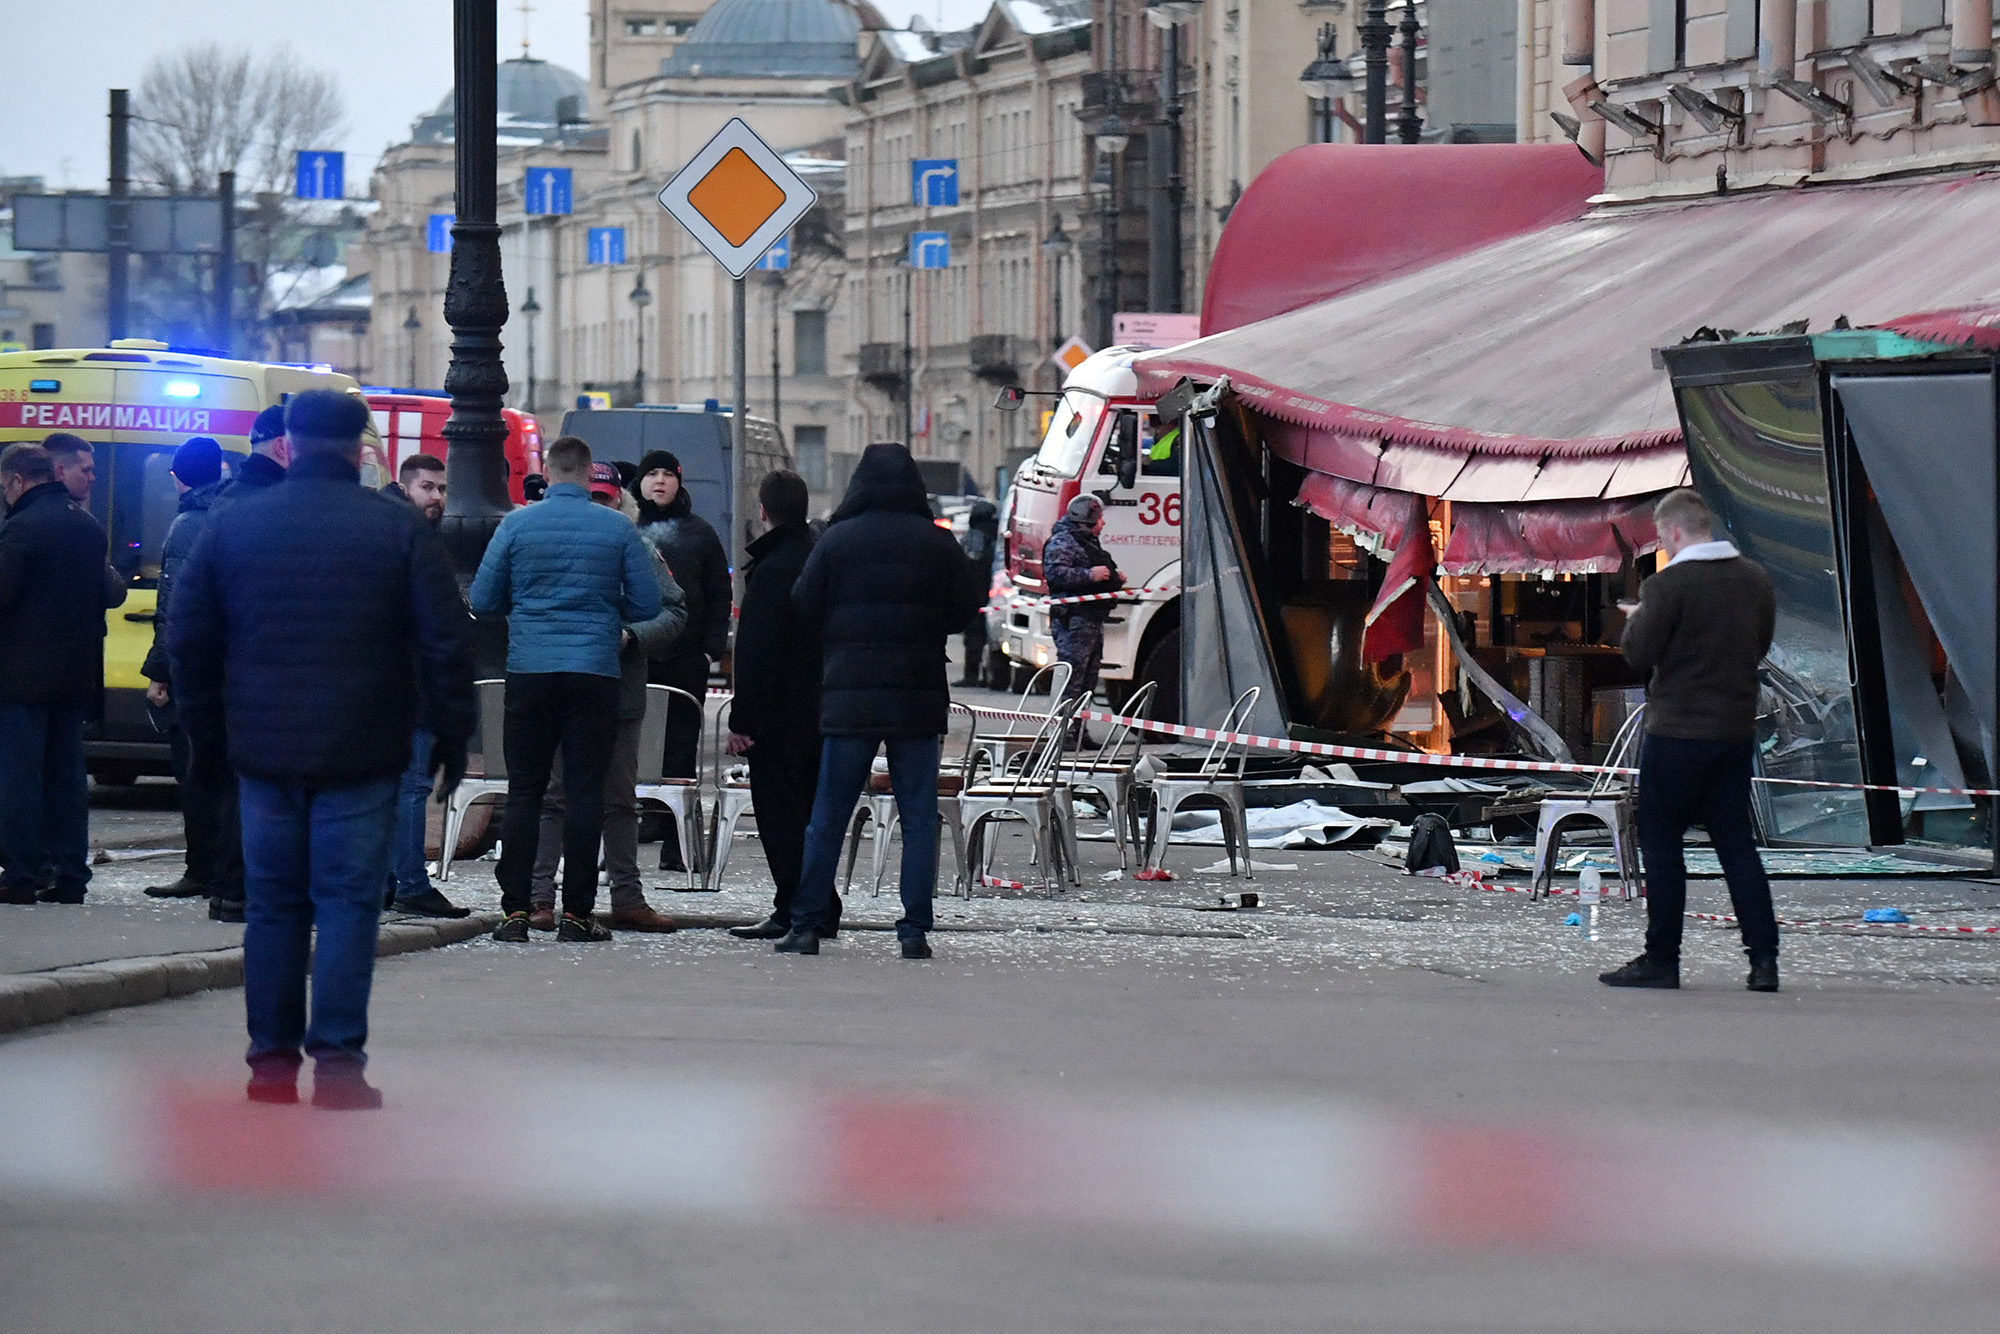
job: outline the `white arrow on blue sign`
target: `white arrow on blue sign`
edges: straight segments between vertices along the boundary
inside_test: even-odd
[[[621,227],[603,227],[587,229],[587,263],[594,265],[619,265],[625,263],[625,229]]]
[[[570,168],[531,167],[526,170],[524,187],[525,212],[530,215],[569,215],[572,211],[572,172]]]
[[[316,151],[302,150],[297,153],[295,197],[302,199],[338,199],[344,196],[344,153],[336,151]]]
[[[920,206],[957,206],[959,202],[958,169],[956,159],[913,159],[911,165],[913,203]]]
[[[789,270],[789,236],[776,240],[754,266],[756,269],[770,271]]]
[[[909,246],[909,266],[915,269],[947,269],[950,261],[950,239],[947,231],[911,232]]]
[[[455,214],[447,213],[433,213],[428,216],[427,239],[427,250],[431,253],[449,253],[452,248],[451,228],[455,221]]]

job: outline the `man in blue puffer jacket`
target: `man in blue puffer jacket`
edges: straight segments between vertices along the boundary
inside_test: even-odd
[[[587,489],[593,460],[585,441],[564,436],[549,445],[545,458],[548,487],[542,501],[509,514],[499,525],[471,587],[472,609],[480,616],[507,615],[509,632],[504,738],[508,791],[497,874],[506,918],[494,932],[495,940],[524,944],[528,939],[532,881],[542,803],[559,746],[568,796],[564,828],[563,914],[558,930],[559,942],[608,941],[611,933],[594,919],[598,844],[604,821],[603,782],[612,757],[620,706],[620,647],[627,626],[658,616],[662,604],[653,551],[626,517],[591,502]]]

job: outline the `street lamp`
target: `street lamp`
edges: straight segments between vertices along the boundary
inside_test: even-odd
[[[1202,0],[1147,0],[1146,16],[1149,22],[1163,30],[1160,87],[1161,118],[1156,122],[1150,167],[1154,188],[1149,215],[1149,306],[1153,311],[1178,312],[1182,307],[1180,222],[1183,202],[1181,104],[1179,89],[1180,29],[1201,15]]]
[[[771,295],[772,333],[771,364],[772,390],[772,422],[782,431],[781,387],[781,302],[786,283],[784,271],[772,270],[765,274],[765,284]]]
[[[414,388],[418,385],[417,370],[418,348],[416,336],[422,325],[418,317],[416,306],[412,305],[406,318],[402,325],[409,347],[410,372],[408,382],[410,387]]]
[[[1062,311],[1062,262],[1074,253],[1074,242],[1071,236],[1063,231],[1061,215],[1056,214],[1049,234],[1039,245],[1051,266],[1051,288],[1053,304],[1052,346],[1059,347],[1065,340]]]
[[[1417,67],[1419,26],[1416,15],[1415,0],[1402,0],[1402,16],[1400,26],[1402,41],[1402,92],[1398,128],[1399,139],[1405,144],[1420,143],[1421,125],[1417,109]]]
[[[635,324],[637,359],[637,368],[635,374],[635,402],[644,402],[645,364],[644,341],[644,314],[654,297],[645,284],[643,270],[637,276],[635,288],[629,293],[629,299],[635,307]]]
[[[1113,337],[1114,319],[1121,283],[1117,246],[1118,205],[1117,160],[1130,142],[1130,131],[1114,106],[1095,131],[1094,141],[1102,167],[1105,187],[1100,228],[1100,271],[1102,283],[1100,346],[1109,346]]]
[[[1351,90],[1355,81],[1345,59],[1337,55],[1337,35],[1335,25],[1327,22],[1320,30],[1316,58],[1301,72],[1300,81],[1309,98],[1313,98],[1324,118],[1321,131],[1321,142],[1334,143],[1334,107],[1336,100]]]
[[[1359,26],[1365,64],[1364,143],[1386,144],[1386,106],[1388,62],[1392,31],[1387,21],[1387,0],[1368,0],[1364,22]]]
[[[530,286],[519,311],[527,320],[526,352],[527,360],[527,376],[524,403],[525,410],[531,413],[535,410],[536,392],[535,334],[536,317],[541,313],[542,308],[536,299],[534,289]]]

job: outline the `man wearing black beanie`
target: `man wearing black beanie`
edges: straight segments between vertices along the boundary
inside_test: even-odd
[[[212,437],[193,437],[176,450],[170,474],[179,495],[178,512],[163,540],[157,586],[153,642],[141,669],[150,682],[145,696],[157,722],[166,728],[183,813],[186,862],[184,874],[171,884],[150,886],[144,892],[155,898],[209,897],[212,918],[242,921],[243,869],[234,777],[221,782],[204,782],[190,771],[187,737],[175,715],[165,632],[176,578],[207,524],[213,503],[223,487],[221,447]]]

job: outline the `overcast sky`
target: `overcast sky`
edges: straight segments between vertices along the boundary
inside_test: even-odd
[[[41,175],[52,188],[102,188],[107,170],[107,88],[137,88],[152,56],[198,42],[222,42],[261,51],[288,42],[305,63],[337,75],[348,113],[345,142],[325,146],[346,150],[348,193],[360,194],[383,147],[406,138],[411,122],[451,91],[451,0],[4,0],[6,42],[14,54],[8,63],[8,128],[0,143],[0,175]],[[587,70],[588,13],[584,0],[536,0],[528,21],[533,54],[583,73]],[[877,6],[892,22],[903,23],[914,13],[951,27],[972,23],[990,7],[990,0],[877,0]],[[519,54],[522,24],[517,0],[500,0],[502,57]]]

